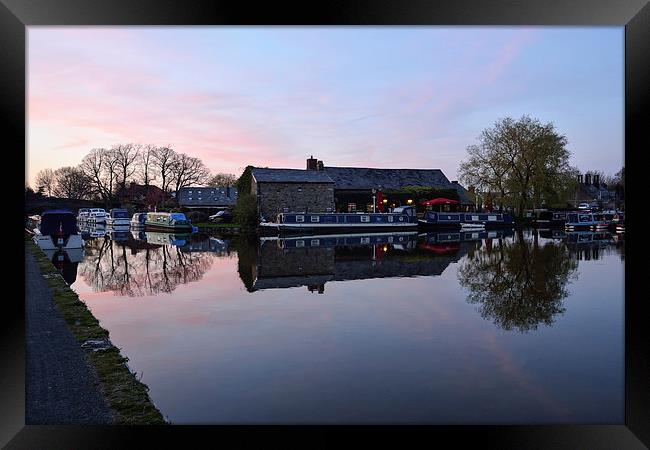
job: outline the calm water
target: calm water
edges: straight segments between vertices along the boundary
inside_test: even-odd
[[[396,235],[251,241],[149,233],[116,232],[89,239],[79,263],[59,262],[70,282],[129,361],[130,366],[150,388],[150,396],[162,413],[174,423],[379,423],[622,423],[624,418],[624,248],[621,236],[606,234],[525,231],[521,233]]]

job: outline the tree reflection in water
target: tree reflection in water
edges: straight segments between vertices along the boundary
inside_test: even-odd
[[[86,256],[79,266],[79,275],[95,292],[114,291],[116,295],[141,296],[172,292],[179,285],[199,280],[212,265],[215,254],[208,252],[188,252],[177,246],[149,244],[141,241],[116,242],[108,238],[101,238],[90,241],[86,247]]]
[[[506,330],[518,329],[521,333],[537,329],[539,324],[551,325],[558,314],[564,313],[563,299],[568,295],[566,287],[571,278],[577,276],[578,261],[572,257],[564,244],[549,242],[540,245],[535,233],[532,240],[524,238],[523,232],[519,231],[514,239],[500,239],[477,250],[460,264],[458,275],[460,285],[469,291],[467,301],[479,305],[479,311],[482,317],[492,319],[496,325]]]

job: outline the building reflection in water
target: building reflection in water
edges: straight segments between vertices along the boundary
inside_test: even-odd
[[[479,246],[484,238],[504,236],[501,231],[467,233],[431,233],[425,234],[407,233],[360,235],[344,235],[262,238],[256,250],[240,256],[240,277],[250,292],[266,289],[306,286],[309,291],[324,294],[327,281],[337,281],[393,277],[438,276],[452,263],[456,262]]]

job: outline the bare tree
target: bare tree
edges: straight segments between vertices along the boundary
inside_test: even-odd
[[[82,160],[79,168],[90,181],[90,188],[93,193],[101,198],[107,204],[112,200],[114,183],[117,177],[116,171],[117,163],[114,151],[103,148],[95,148],[90,151]]]
[[[48,197],[51,197],[54,189],[55,184],[55,180],[54,171],[48,168],[40,171],[38,173],[35,180],[37,190],[41,190],[46,193]]]
[[[54,171],[55,185],[53,191],[54,194],[58,197],[73,199],[80,199],[84,198],[88,195],[89,187],[91,180],[80,169],[73,167],[63,167]]]
[[[237,179],[236,175],[225,173],[218,173],[211,177],[207,184],[208,186],[224,188],[229,186],[233,186],[236,183]]]
[[[177,195],[181,188],[193,185],[206,183],[211,173],[199,158],[191,157],[183,153],[176,156],[171,167],[171,173],[175,191]]]
[[[152,145],[146,145],[140,150],[139,155],[139,162],[138,160],[139,172],[140,178],[145,186],[149,186],[156,178],[157,173],[156,167],[154,164],[156,151],[156,147]]]
[[[118,176],[117,181],[120,193],[125,191],[127,180],[137,171],[136,162],[139,158],[139,154],[140,146],[132,144],[119,144],[112,147],[114,154],[116,165],[116,171]]]
[[[171,171],[172,165],[174,164],[176,153],[170,146],[156,147],[152,154],[152,162],[156,172],[160,175],[161,181],[161,188],[164,192],[168,191],[172,176]]]

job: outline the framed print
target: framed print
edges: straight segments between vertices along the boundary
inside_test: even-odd
[[[643,188],[624,189],[644,178],[643,150],[647,145],[650,6],[643,0],[625,2],[587,1],[519,4],[505,1],[328,2],[307,6],[206,1],[0,1],[2,110],[6,131],[6,173],[24,178],[9,190],[20,206],[6,210],[11,224],[22,222],[24,241],[9,237],[7,255],[23,255],[24,266],[7,261],[23,284],[22,299],[6,295],[1,443],[8,448],[116,448],[142,440],[246,439],[253,431],[265,439],[285,430],[300,440],[337,438],[342,430],[402,443],[410,436],[500,448],[644,448],[649,445],[648,337],[640,244],[629,245],[630,235],[639,242]]]

